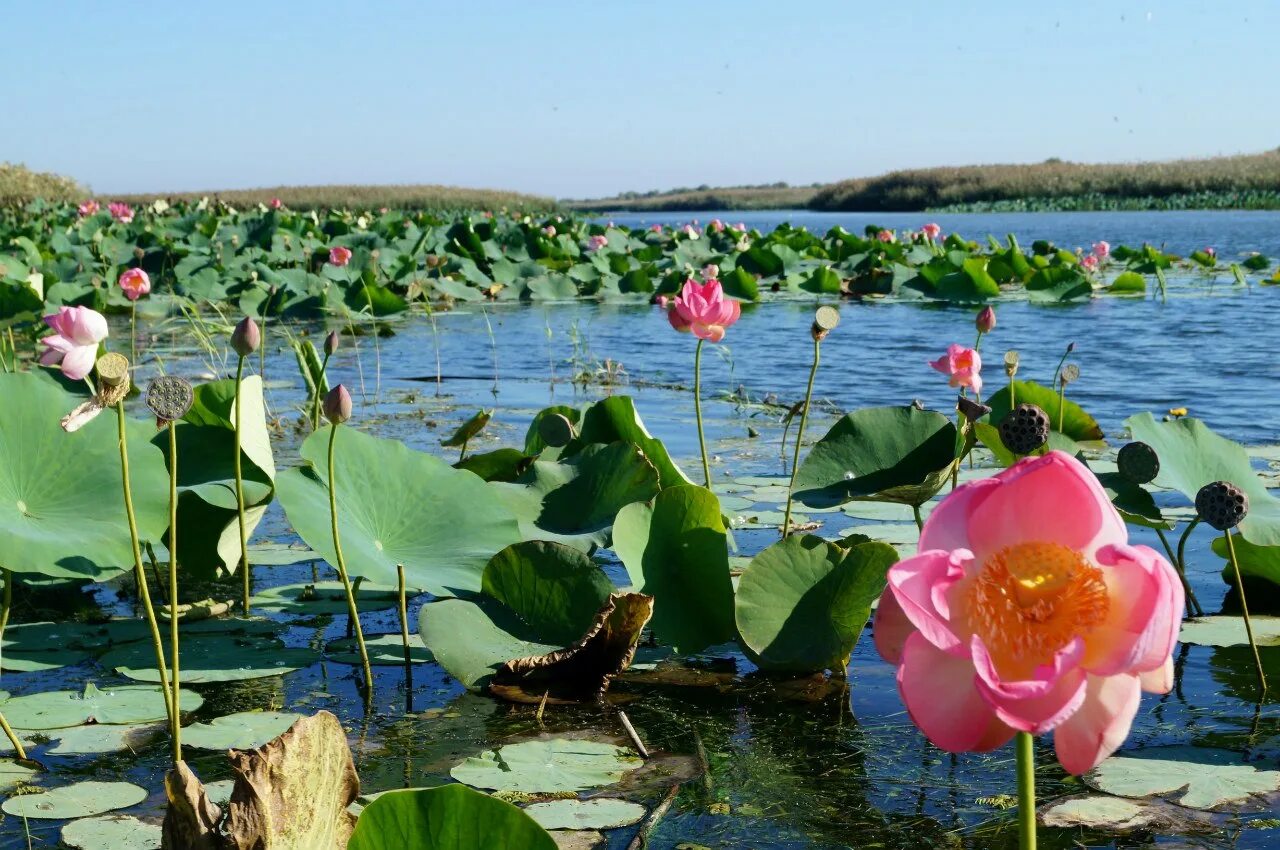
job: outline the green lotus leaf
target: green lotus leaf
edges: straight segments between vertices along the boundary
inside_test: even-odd
[[[995,425],[980,421],[974,424],[974,433],[980,443],[991,452],[997,464],[1005,468],[1013,465],[1020,458],[1004,446],[999,430]],[[1081,446],[1072,439],[1057,431],[1051,430],[1046,445],[1048,451],[1058,450],[1076,457],[1081,451]],[[964,473],[969,470],[961,470],[961,480],[964,481]]]
[[[633,825],[643,819],[647,811],[643,805],[615,798],[596,798],[587,800],[566,799],[537,803],[526,807],[524,811],[544,828],[550,830],[568,829],[573,830],[591,829],[596,830],[612,829]]]
[[[402,636],[399,632],[376,635],[365,635],[366,650],[371,664],[386,666],[403,666],[405,662]],[[326,654],[329,660],[339,663],[356,665],[362,663],[355,637],[338,639],[329,643],[326,648]],[[433,661],[434,657],[424,644],[419,633],[411,630],[409,637],[410,663],[423,663]]]
[[[262,379],[257,375],[250,375],[242,380],[239,402],[243,405],[241,428],[241,448],[244,455],[270,480],[275,479],[276,469],[267,426]],[[234,431],[236,396],[234,379],[223,379],[198,385],[193,388],[193,404],[183,420],[194,425],[216,426]],[[183,469],[183,458],[192,456],[183,452],[179,447],[179,474]]]
[[[526,433],[524,448],[524,454],[532,456],[548,454],[548,447],[541,435],[540,424],[543,419],[551,416],[558,415],[565,417],[576,429],[581,417],[581,411],[577,408],[565,405],[553,405],[538,412],[534,417]],[[558,450],[551,449],[555,454],[545,459],[555,459],[559,454]],[[612,443],[617,440],[607,440]]]
[[[403,850],[411,847],[415,850],[556,850],[558,844],[530,816],[511,804],[461,785],[447,785],[436,788],[395,790],[380,795],[365,807],[347,846],[349,850]]]
[[[1218,647],[1247,646],[1249,642],[1243,618],[1239,616],[1214,615],[1185,620],[1180,628],[1179,641],[1183,643]],[[1280,617],[1254,614],[1250,619],[1256,644],[1261,647],[1280,646]]]
[[[1108,287],[1108,291],[1117,294],[1140,294],[1145,295],[1147,289],[1146,278],[1141,274],[1131,271],[1126,271],[1118,275]]]
[[[287,674],[308,666],[319,659],[319,654],[310,648],[288,647],[279,641],[257,637],[248,638],[225,634],[212,634],[180,640],[180,673],[182,682],[191,684],[247,680]],[[99,659],[102,665],[136,681],[161,682],[155,663],[154,650],[149,642],[127,645],[111,651]]]
[[[109,690],[100,690],[92,683],[87,683],[83,692],[66,690],[48,691],[9,698],[0,703],[0,712],[16,730],[42,730],[59,729],[89,724],[141,724],[167,719],[167,711],[163,694],[158,687],[143,685],[112,686]],[[180,694],[183,711],[196,711],[203,703],[203,698],[197,693],[183,689]]]
[[[551,739],[519,742],[486,751],[455,766],[449,773],[455,780],[474,787],[495,790],[537,793],[580,791],[608,786],[619,782],[627,772],[642,766],[643,762],[631,750],[607,743],[575,739]]]
[[[492,676],[503,663],[511,659],[542,655],[560,649],[562,645],[538,641],[531,628],[506,606],[486,597],[478,597],[473,600],[445,599],[422,606],[419,613],[419,628],[422,639],[440,665],[467,688],[478,689],[485,687]]]
[[[1165,519],[1150,492],[1140,485],[1133,482],[1116,472],[1095,473],[1104,490],[1123,519],[1128,523],[1154,529],[1171,530],[1175,527],[1175,522]]]
[[[441,441],[441,445],[445,447],[461,447],[465,445],[485,428],[494,414],[494,410],[481,410],[474,414],[461,424],[449,438]]]
[[[580,639],[614,588],[612,583],[597,564],[579,550],[559,543],[540,541],[525,541],[508,547],[494,556],[485,569],[482,580],[482,593],[504,604],[530,626],[541,642],[568,645]]]
[[[1160,471],[1155,484],[1179,491],[1193,502],[1199,490],[1206,484],[1220,480],[1227,481],[1241,488],[1249,497],[1249,513],[1239,526],[1240,533],[1251,543],[1261,546],[1280,546],[1280,499],[1271,494],[1262,480],[1253,472],[1247,452],[1241,445],[1215,433],[1198,419],[1184,418],[1169,422],[1157,422],[1149,412],[1130,417],[1125,422],[1134,439],[1149,444],[1156,452],[1160,461]]]
[[[454,468],[466,470],[475,474],[486,481],[496,481],[511,482],[517,480],[530,466],[536,458],[514,448],[501,448],[487,453],[472,454],[454,464]]]
[[[1268,546],[1256,545],[1247,540],[1240,533],[1233,533],[1233,540],[1237,562],[1242,576],[1246,581],[1251,578],[1262,579],[1280,586],[1280,546]],[[1228,559],[1229,554],[1225,539],[1219,535],[1211,541],[1212,551],[1221,558]],[[1233,568],[1228,560],[1221,572],[1223,581],[1230,585],[1234,586],[1236,582]]]
[[[651,503],[633,503],[619,512],[614,528],[614,549],[639,592],[654,596],[654,611],[651,626],[658,639],[687,654],[733,639],[735,632],[733,617],[733,593],[728,566],[727,535],[716,496],[710,491],[694,485],[681,485],[662,490]]]
[[[490,486],[471,473],[454,469],[439,458],[412,450],[398,441],[372,437],[353,428],[340,428],[334,449],[338,484],[336,491],[341,542],[350,574],[390,585],[397,581],[397,565],[404,565],[408,584],[440,596],[479,591],[481,573],[491,556],[522,537],[514,515],[493,496]],[[287,470],[277,478],[277,492],[289,521],[304,541],[331,564],[336,563],[330,522],[327,457],[330,425],[308,436],[299,451],[310,467]]]
[[[36,774],[37,770],[6,759],[0,761],[0,792],[6,792],[16,787],[20,784],[29,782]]]
[[[182,741],[184,745],[206,750],[254,749],[263,745],[287,731],[303,715],[290,712],[262,711],[246,711],[219,717],[208,723],[194,723],[182,729]]]
[[[251,611],[264,612],[302,615],[345,614],[349,611],[345,593],[341,581],[323,581],[279,586],[258,592],[251,599]],[[384,610],[398,605],[398,589],[370,582],[361,582],[355,592],[358,611],[365,612]],[[419,594],[418,590],[410,589],[405,592],[410,598]]]
[[[81,663],[92,657],[91,653],[83,650],[72,649],[51,645],[48,650],[32,652],[5,650],[0,653],[0,667],[7,672],[24,673],[49,671]]]
[[[52,788],[42,793],[13,796],[6,800],[0,808],[7,814],[14,817],[37,819],[64,819],[86,817],[136,805],[146,799],[148,795],[144,788],[125,782],[84,781],[69,785]]]
[[[234,432],[228,428],[218,426],[194,425],[184,422],[177,425],[175,435],[178,448],[179,489],[181,494],[192,493],[211,505],[234,511],[237,505],[234,487]],[[273,486],[274,467],[269,475],[252,462],[242,446],[242,458],[248,462],[243,464],[245,505],[256,505],[270,498]],[[163,451],[168,461],[168,435],[166,429],[152,437],[152,442]]]
[[[829,507],[858,499],[920,505],[934,496],[950,476],[955,460],[956,429],[954,423],[938,412],[906,407],[863,408],[842,417],[812,449],[798,470],[795,481],[796,499],[805,505],[818,508]]]
[[[1183,834],[1195,831],[1215,831],[1216,827],[1210,819],[1193,811],[1155,800],[1134,800],[1105,795],[1089,794],[1057,800],[1044,806],[1038,813],[1040,821],[1045,826],[1061,828],[1083,828],[1123,833],[1136,832],[1168,834]]]
[[[886,572],[899,558],[894,548],[878,542],[856,544],[846,549],[812,535],[792,535],[758,553],[739,581],[735,609],[738,631],[751,659],[764,669],[811,672],[829,669],[842,671],[871,614],[872,604],[885,588]]]
[[[0,567],[16,572],[62,578],[105,579],[134,566],[124,505],[116,415],[108,410],[69,435],[59,425],[61,419],[84,399],[61,390],[53,381],[31,372],[0,374],[0,497]],[[128,420],[130,476],[138,531],[143,540],[158,541],[168,524],[168,477],[162,453],[148,442],[154,434],[154,423]]]
[[[609,396],[592,404],[582,411],[578,437],[564,452],[565,457],[589,444],[623,442],[635,444],[658,471],[660,486],[664,488],[692,483],[682,470],[673,462],[664,444],[648,432],[636,409],[634,401],[628,396]]]
[[[158,850],[162,841],[162,828],[160,824],[143,821],[135,817],[124,815],[106,815],[75,820],[62,827],[61,842],[74,850]]]
[[[1187,746],[1160,746],[1111,756],[1082,777],[1085,783],[1099,791],[1131,798],[1158,797],[1191,809],[1219,811],[1236,811],[1264,806],[1280,792],[1280,772],[1260,763],[1246,763],[1240,754],[1226,750]]]
[[[112,725],[96,723],[58,730],[53,736],[58,743],[47,752],[51,755],[86,755],[125,751],[136,751],[145,747],[166,734],[167,724],[154,723],[135,725]]]
[[[130,642],[150,637],[149,627],[143,619],[119,619],[99,624],[72,622],[37,622],[6,625],[0,647],[5,655],[13,651],[34,654],[40,652],[89,651],[105,649],[116,643]]]
[[[1062,400],[1061,411],[1062,426],[1059,428],[1059,395],[1056,390],[1031,381],[1016,380],[1014,384],[1016,389],[1014,400],[1018,404],[1029,403],[1037,405],[1048,414],[1052,428],[1077,442],[1099,441],[1105,437],[1097,421],[1075,402],[1068,397]],[[1010,409],[1010,392],[1007,384],[984,401],[993,409],[989,415],[989,423],[998,426]]]

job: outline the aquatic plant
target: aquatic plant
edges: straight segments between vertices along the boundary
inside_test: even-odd
[[[232,401],[234,412],[234,426],[235,439],[233,452],[238,530],[240,538],[240,567],[242,583],[242,610],[246,617],[250,614],[251,573],[248,561],[248,534],[245,516],[244,479],[241,463],[241,448],[243,419],[242,410],[244,406],[240,401],[240,393],[243,386],[244,360],[261,346],[260,329],[251,317],[245,316],[232,332],[231,345],[237,356],[237,364]]]
[[[40,358],[41,365],[58,365],[62,373],[71,380],[81,380],[87,377],[92,370],[97,359],[99,344],[108,337],[108,329],[105,317],[93,310],[82,306],[59,308],[57,313],[44,317],[44,321],[55,332],[40,339],[45,349]]]
[[[814,346],[813,360],[808,379],[805,397],[801,408],[800,419],[792,462],[792,468],[782,526],[782,537],[787,537],[791,531],[791,511],[796,477],[799,467],[799,456],[803,442],[816,374],[819,366],[821,343],[826,336],[839,325],[839,312],[827,305],[817,310],[810,331]]]

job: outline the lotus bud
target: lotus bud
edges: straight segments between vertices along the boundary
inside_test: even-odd
[[[258,349],[261,343],[261,335],[258,325],[250,316],[246,316],[236,326],[231,336],[231,346],[240,358],[247,357]]]
[[[1009,350],[1004,357],[1004,361],[1006,376],[1012,379],[1017,373],[1020,360],[1019,353],[1015,350]]]
[[[1246,517],[1249,509],[1248,496],[1237,486],[1227,481],[1217,481],[1206,485],[1198,491],[1195,501],[1195,508],[1200,518],[1218,531],[1227,531],[1236,526]]]
[[[989,333],[996,327],[997,321],[994,309],[989,305],[983,307],[976,317],[975,324],[977,330],[983,334]]]
[[[428,268],[435,268],[439,265],[440,259],[436,254],[428,254],[426,257],[426,264]]]
[[[324,352],[326,356],[331,356],[337,351],[340,346],[340,336],[336,330],[332,330],[326,337],[324,343]]]
[[[140,247],[135,247],[133,254],[136,260],[141,261],[145,256],[145,251]]]
[[[1034,404],[1022,403],[1007,414],[1000,424],[999,429],[1001,440],[1010,451],[1020,455],[1029,454],[1047,443],[1050,432],[1050,420],[1044,410]]]
[[[1151,482],[1158,476],[1160,469],[1160,463],[1156,451],[1148,444],[1141,442],[1131,442],[1122,447],[1119,451],[1117,457],[1117,464],[1120,475],[1132,483],[1141,485]]]
[[[811,330],[811,335],[815,341],[821,342],[839,323],[840,319],[838,310],[828,305],[817,308]]]
[[[1075,348],[1075,341],[1069,343],[1066,349],[1066,352],[1068,355],[1074,352]]]
[[[188,412],[193,402],[193,389],[187,381],[175,376],[161,376],[152,381],[147,391],[146,402],[160,423],[165,423],[179,420]]]
[[[341,424],[349,420],[352,414],[352,400],[350,395],[343,385],[339,384],[329,392],[324,402],[323,411],[326,418],[333,425]]]

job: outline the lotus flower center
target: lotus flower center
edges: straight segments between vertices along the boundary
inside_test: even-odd
[[[1003,548],[988,559],[968,592],[975,632],[982,638],[998,666],[1047,663],[1053,653],[1076,637],[1085,635],[1106,618],[1109,607],[1109,598],[1102,571],[1077,551],[1061,544],[1048,542],[1029,542]]]

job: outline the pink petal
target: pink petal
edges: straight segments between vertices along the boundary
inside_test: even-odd
[[[1054,729],[1077,710],[1084,698],[1086,674],[1077,666],[1083,653],[1083,642],[1078,638],[1056,653],[1051,664],[1037,666],[1030,679],[1003,681],[980,637],[974,635],[971,642],[972,660],[978,679],[977,689],[1003,722],[1018,730],[1038,734]]]
[[[687,333],[690,329],[690,325],[676,309],[667,310],[667,316],[672,327],[678,331]]]
[[[1088,634],[1088,648],[1083,665],[1089,672],[1103,676],[1159,669],[1169,657],[1177,640],[1183,605],[1183,588],[1172,567],[1156,552],[1148,547],[1107,545],[1099,549],[1095,559],[1102,570],[1111,604],[1106,619]]]
[[[72,348],[61,360],[61,370],[66,377],[72,380],[80,380],[86,377],[92,370],[96,361],[97,353],[97,344],[90,346],[79,346]]]
[[[1107,677],[1089,676],[1083,701],[1079,709],[1054,731],[1055,749],[1062,767],[1069,773],[1078,775],[1088,771],[1114,752],[1124,742],[1140,703],[1141,693],[1138,677],[1121,675]]]
[[[951,370],[949,358],[944,356],[935,361],[929,361],[929,365],[936,370],[945,374],[950,374]]]
[[[723,339],[725,331],[722,326],[706,324],[701,322],[695,322],[692,327],[694,335],[702,339],[717,343]]]
[[[919,551],[940,550],[973,549],[969,537],[970,518],[978,504],[1000,487],[1000,483],[995,477],[980,479],[960,485],[950,493],[935,507],[926,520],[918,544]]]
[[[903,613],[931,644],[941,650],[965,654],[959,637],[938,607],[937,598],[944,595],[948,589],[964,576],[964,565],[969,554],[963,550],[951,553],[934,549],[900,561],[890,568],[887,575],[887,589],[896,599]]]
[[[1101,545],[1126,543],[1127,532],[1123,522],[1095,476],[1078,461],[1061,451],[1054,451],[1042,457],[1025,459],[994,477],[1001,485],[973,508],[969,524],[971,547],[980,561],[1006,547],[1025,542],[1054,542],[1079,551],[1089,558]]]
[[[904,647],[897,678],[900,693],[913,722],[934,745],[950,752],[978,751],[980,747],[990,750],[1000,745],[1012,735],[1012,729],[1001,740],[998,720],[977,690],[974,668],[967,659],[954,656],[937,649],[922,634],[916,633],[909,637]]]
[[[882,659],[895,665],[901,662],[903,648],[908,638],[918,631],[905,614],[894,593],[886,592],[881,595],[874,617],[872,629],[874,643]]]
[[[43,338],[39,341],[51,350],[63,354],[68,352],[75,346],[72,342],[59,334],[53,334]]]
[[[1138,678],[1143,691],[1156,694],[1164,694],[1169,692],[1173,686],[1174,672],[1174,663],[1171,655],[1160,668],[1140,673]]]

